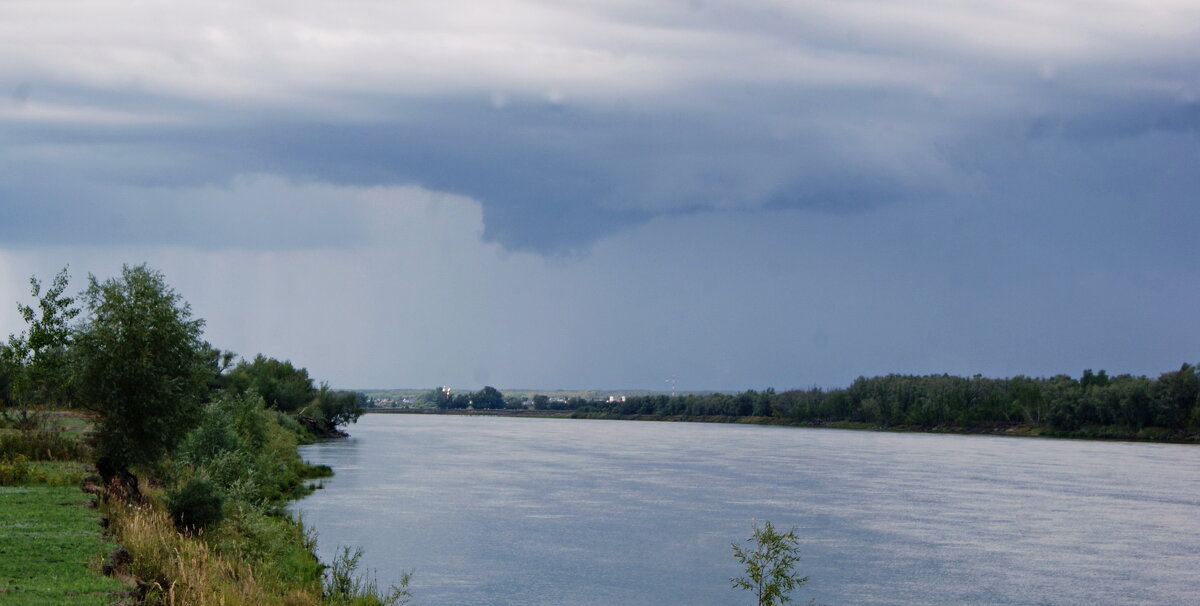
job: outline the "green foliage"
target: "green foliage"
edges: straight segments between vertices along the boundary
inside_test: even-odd
[[[45,292],[35,278],[31,282],[38,307],[17,305],[31,328],[0,345],[0,466],[1,484],[72,484],[71,493],[82,497],[77,487],[89,469],[81,462],[42,462],[35,459],[80,459],[92,451],[76,434],[93,420],[46,413],[28,403],[74,401],[97,414],[92,441],[102,475],[124,481],[126,490],[110,491],[102,503],[110,517],[110,526],[133,555],[129,571],[145,581],[145,599],[191,603],[318,604],[324,568],[314,556],[315,538],[282,509],[286,500],[307,491],[303,479],[331,475],[329,467],[307,465],[297,456],[296,443],[312,436],[291,414],[308,406],[333,423],[352,422],[361,413],[362,395],[314,388],[304,369],[262,357],[229,371],[234,354],[217,349],[200,339],[203,324],[156,270],[124,267],[121,276],[101,282],[91,276],[82,297],[87,315],[72,327],[69,323],[79,312],[65,293],[65,269]],[[0,591],[0,604],[110,603],[114,596],[78,585],[65,594],[24,587]],[[380,594],[372,581],[358,580],[338,603],[369,604],[400,603],[406,589]],[[153,485],[129,508],[119,499],[139,494],[131,470],[151,472],[164,486],[162,493]],[[0,571],[5,579],[27,579],[3,568],[15,558],[8,552],[20,540],[6,536],[0,543]],[[66,579],[64,562],[83,562],[55,556],[51,568],[58,583]],[[0,516],[4,515],[10,488],[0,486]],[[268,409],[259,391],[270,393],[273,409]],[[38,544],[37,552],[58,547]],[[34,550],[24,543],[16,553]],[[15,527],[0,517],[0,527]]]
[[[4,454],[0,456],[0,485],[10,485],[23,484],[31,481],[33,477],[33,473],[28,463],[28,459],[22,454]]]
[[[252,390],[258,393],[269,407],[283,411],[296,412],[310,404],[317,393],[306,369],[296,367],[289,361],[281,361],[258,354],[252,362],[240,361],[228,374],[228,378],[233,388],[240,392]]]
[[[319,391],[311,406],[305,409],[306,412],[311,411],[313,415],[325,420],[333,427],[354,423],[362,415],[365,398],[362,394],[351,391],[338,391],[330,389],[327,384],[322,383]]]
[[[7,343],[0,343],[0,410],[15,405],[15,394],[17,377],[21,370],[16,360],[17,356],[12,351]]]
[[[219,553],[232,554],[245,561],[253,563],[258,575],[279,579],[289,585],[298,586],[320,585],[324,568],[313,554],[316,546],[316,536],[301,523],[285,516],[271,514],[245,503],[235,503],[226,508],[226,518],[219,528],[205,536]]]
[[[745,574],[731,578],[732,588],[748,590],[755,594],[758,606],[777,606],[791,601],[790,592],[807,582],[808,578],[797,576],[795,566],[801,559],[794,527],[786,533],[779,533],[769,520],[760,527],[756,522],[753,526],[753,532],[745,547],[736,543],[732,544],[734,556],[744,566]]]
[[[201,412],[200,401],[211,375],[206,359],[207,345],[201,339],[202,320],[192,318],[189,305],[165,283],[162,274],[143,266],[123,267],[121,277],[100,282],[92,275],[84,295],[88,315],[75,335],[79,403],[100,415],[96,429],[98,465],[104,475],[113,476],[128,470],[131,465],[155,463],[194,426]]]
[[[463,409],[470,407],[476,409],[504,409],[506,405],[505,397],[498,389],[486,385],[481,391],[470,393],[460,393],[452,397],[439,390],[440,395],[438,402],[438,408]]]
[[[301,444],[313,443],[314,439],[311,433],[302,425],[291,414],[276,410],[268,410],[267,413],[280,427],[292,433],[294,438]]]
[[[30,461],[27,465],[30,472],[29,483],[34,484],[56,486],[72,486],[78,488],[86,477],[94,473],[94,469],[90,464],[79,461]]]
[[[71,340],[70,323],[80,312],[73,298],[64,294],[70,277],[65,267],[55,277],[50,287],[42,294],[42,283],[35,277],[30,277],[31,295],[37,302],[37,308],[18,303],[18,310],[29,329],[18,335],[10,335],[6,346],[0,350],[0,374],[5,375],[3,389],[5,398],[27,406],[38,404],[64,404],[69,400],[70,374],[68,351]]]
[[[214,401],[205,406],[199,422],[184,438],[175,453],[177,461],[174,476],[181,481],[198,473],[211,480],[225,499],[268,509],[278,507],[288,498],[300,492],[302,479],[311,473],[310,467],[301,461],[296,451],[297,440],[295,431],[280,423],[297,424],[286,414],[266,410],[262,399],[252,391],[244,394],[224,392]]]
[[[417,407],[428,406],[442,408],[446,408],[451,396],[444,387],[438,387],[423,393],[415,398],[414,403]]]
[[[0,456],[23,456],[30,460],[43,461],[64,460],[78,460],[87,456],[87,448],[80,440],[56,428],[41,428],[43,429],[21,430],[0,434]]]
[[[325,589],[325,600],[327,604],[352,606],[396,606],[409,603],[411,594],[408,588],[413,573],[409,572],[402,574],[399,584],[391,586],[386,592],[381,592],[374,578],[358,572],[362,551],[359,547],[352,551],[349,547],[342,547],[327,570]]]
[[[188,531],[198,531],[214,525],[223,519],[223,498],[211,481],[201,477],[193,477],[180,486],[167,490],[167,508],[177,528]]]
[[[490,386],[486,386],[471,396],[471,404],[474,408],[481,409],[501,409],[505,407],[505,403],[503,394],[495,388]]]
[[[894,375],[857,379],[845,389],[817,389],[726,394],[631,396],[620,402],[589,402],[573,406],[579,416],[602,414],[626,416],[641,415],[694,419],[727,420],[750,417],[802,424],[933,429],[1002,429],[1025,425],[1049,434],[1079,437],[1118,437],[1144,439],[1200,440],[1200,369],[1186,363],[1177,371],[1162,374],[1158,379],[1085,371],[1079,381],[1064,375],[1047,378],[1016,377],[1004,379],[942,375],[918,376]]]

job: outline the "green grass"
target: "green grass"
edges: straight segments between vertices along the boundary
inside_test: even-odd
[[[119,581],[102,575],[100,565],[106,553],[115,547],[103,539],[98,523],[99,513],[86,505],[91,497],[76,486],[23,485],[19,486],[0,486],[0,562],[0,605],[27,606],[50,605],[101,605],[113,603],[125,586]]]
[[[74,487],[78,490],[82,485],[82,481],[85,476],[94,474],[94,468],[89,464],[77,461],[32,461],[27,463],[34,478],[31,484],[39,484]]]

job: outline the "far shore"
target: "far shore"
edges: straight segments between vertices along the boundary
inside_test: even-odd
[[[376,408],[364,408],[363,413],[368,414],[374,413],[395,414],[433,414],[471,416],[501,416],[524,417],[553,418],[570,418],[574,411],[518,409],[449,409],[427,408],[397,407],[387,408],[380,407]]]

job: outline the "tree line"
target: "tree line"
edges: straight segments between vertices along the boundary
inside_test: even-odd
[[[1157,429],[1167,432],[1194,432],[1200,429],[1200,368],[1185,363],[1178,369],[1153,378],[1129,375],[1110,376],[1104,371],[1085,370],[1078,379],[1063,375],[1046,378],[1015,377],[1002,379],[943,375],[920,376],[893,374],[872,378],[858,377],[848,388],[790,390],[777,393],[772,389],[731,394],[719,393],[673,397],[662,395],[628,397],[622,402],[590,402],[576,411],[582,416],[592,414],[703,417],[759,417],[817,424],[839,422],[861,423],[879,427],[948,428],[980,428],[1013,425],[1044,427],[1058,432],[1079,434],[1134,433]]]

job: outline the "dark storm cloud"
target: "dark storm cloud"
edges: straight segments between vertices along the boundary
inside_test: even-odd
[[[902,138],[875,142],[876,149],[860,155],[854,147],[868,142],[841,137],[836,125],[852,119],[817,107],[812,95],[786,94],[767,88],[748,94],[712,94],[704,107],[679,109],[655,107],[565,105],[518,98],[497,109],[480,98],[393,103],[396,118],[384,121],[305,119],[297,116],[228,112],[216,116],[202,113],[183,123],[58,126],[13,125],[1,203],[26,217],[21,229],[0,230],[0,236],[37,241],[76,240],[86,231],[86,241],[168,238],[202,246],[275,245],[272,233],[240,243],[243,233],[185,221],[181,232],[171,218],[186,209],[165,201],[147,202],[141,225],[125,225],[119,218],[139,213],[139,203],[120,199],[134,188],[146,188],[148,197],[167,194],[165,188],[223,184],[239,174],[273,173],[299,179],[358,185],[413,184],[470,195],[485,203],[486,236],[511,248],[550,251],[585,246],[597,237],[660,212],[682,212],[715,208],[799,207],[832,212],[855,212],[913,197],[939,178],[937,160]],[[304,232],[289,226],[307,216],[284,213],[280,232]],[[309,217],[314,231],[330,224],[321,214]],[[912,154],[894,165],[888,153]],[[266,206],[250,214],[274,211]],[[864,105],[850,98],[846,105]]]
[[[1195,357],[1200,183],[1200,5],[1188,0],[1094,3],[746,1],[506,0],[490,4],[435,1],[213,5],[187,0],[155,5],[34,3],[5,8],[0,24],[0,275],[18,293],[29,273],[73,265],[159,259],[209,317],[216,342],[306,359],[344,386],[485,381],[532,385],[657,387],[671,373],[698,388],[839,384],[862,372],[1052,373],[1095,367],[1153,373]],[[277,303],[315,283],[327,287],[281,310]]]
[[[297,3],[291,29],[259,30],[258,22],[274,15],[255,9],[145,29],[98,12],[93,22],[113,37],[71,37],[71,25],[52,20],[52,8],[15,15],[8,39],[30,61],[0,65],[0,83],[11,92],[1,108],[0,209],[23,225],[0,229],[5,241],[177,241],[200,246],[285,246],[304,237],[332,244],[354,240],[355,218],[336,221],[320,211],[280,218],[283,236],[195,220],[177,203],[129,201],[139,187],[155,198],[169,189],[227,185],[240,174],[266,174],[346,185],[416,185],[470,195],[484,204],[485,236],[512,249],[570,250],[661,213],[770,208],[853,214],[920,199],[962,196],[1024,177],[1024,152],[1009,136],[1072,141],[1085,153],[1092,141],[1198,128],[1196,62],[1180,52],[1195,36],[1175,24],[1191,12],[1179,5],[1151,15],[1120,4],[1078,15],[1067,2],[1036,13],[1014,6],[990,11],[955,5],[896,4],[869,10],[838,4],[685,2],[646,6],[626,2],[545,4],[515,3],[520,12],[484,18],[491,30],[474,30],[448,9],[394,8],[382,13],[347,10],[333,23],[317,4]],[[264,200],[244,210],[251,216],[279,211]],[[28,33],[42,29],[57,46]]]

